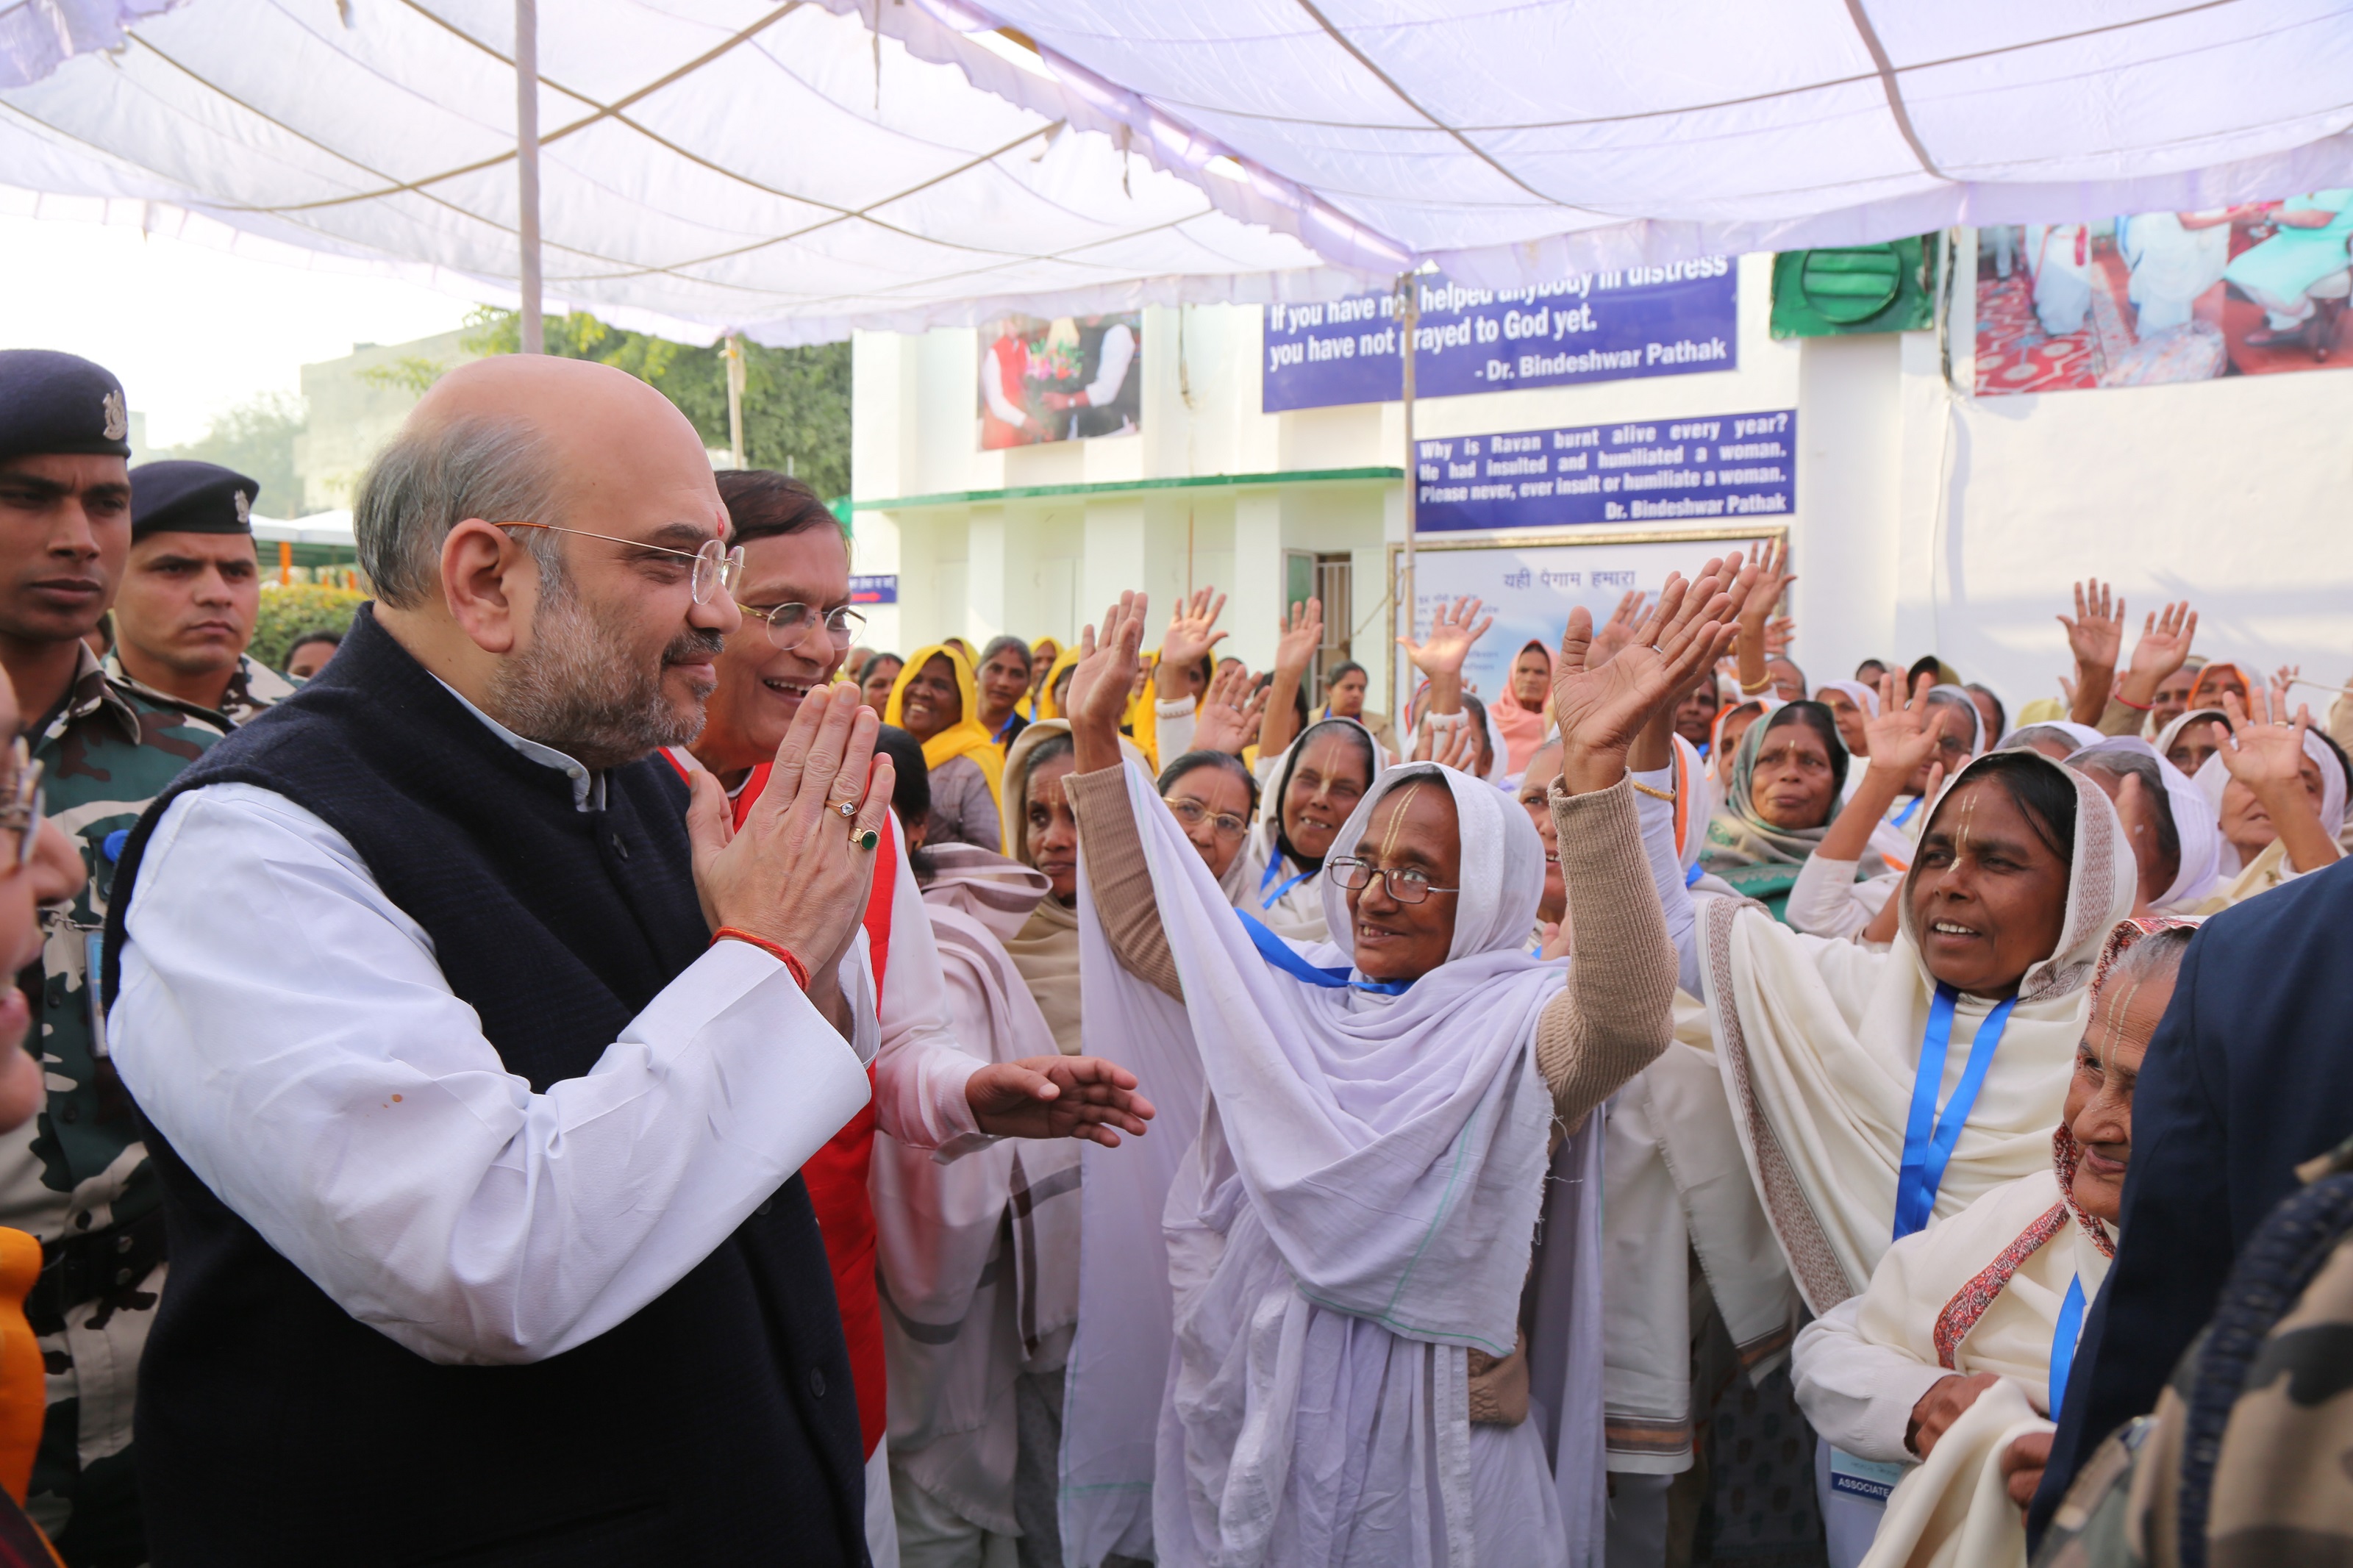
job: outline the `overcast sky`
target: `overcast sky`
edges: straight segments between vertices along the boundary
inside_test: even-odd
[[[104,364],[123,381],[130,408],[145,416],[150,446],[180,445],[202,435],[214,416],[260,391],[299,392],[301,364],[343,356],[358,342],[397,343],[459,326],[471,304],[406,282],[317,272],[247,258],[121,227],[0,216],[0,346],[52,348],[79,353]]]

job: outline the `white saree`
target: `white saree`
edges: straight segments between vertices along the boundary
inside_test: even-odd
[[[1553,1103],[1532,1051],[1538,1015],[1564,984],[1564,969],[1524,951],[1542,879],[1542,847],[1524,810],[1493,786],[1422,763],[1391,772],[1350,816],[1333,853],[1355,847],[1380,795],[1417,780],[1450,790],[1461,820],[1462,883],[1450,961],[1393,996],[1356,988],[1348,952],[1326,943],[1261,952],[1139,774],[1127,784],[1185,1003],[1180,1005],[1121,966],[1082,886],[1087,1009],[1117,1018],[1134,1045],[1122,1058],[1153,1087],[1168,1133],[1189,1106],[1198,1135],[1171,1168],[1168,1142],[1151,1140],[1150,1162],[1088,1151],[1080,1328],[1066,1398],[1064,1542],[1073,1563],[1148,1541],[1166,1568],[1305,1563],[1388,1568],[1570,1563],[1563,1495],[1590,1510],[1599,1485],[1599,1333],[1533,1336],[1535,1363],[1562,1368],[1535,1392],[1546,1421],[1472,1428],[1468,1413],[1468,1352],[1513,1352],[1548,1161]],[[1577,1236],[1598,1236],[1593,1164],[1564,1150],[1574,1182]],[[1138,1471],[1134,1402],[1149,1385],[1157,1413],[1156,1457]],[[1345,895],[1325,886],[1325,921],[1346,930]],[[1144,1232],[1160,1244],[1165,1270],[1153,1274]],[[1546,1458],[1545,1424],[1558,1433],[1559,1468]],[[1134,1510],[1149,1487],[1150,1535]]]
[[[1902,931],[1887,952],[1798,933],[1758,907],[1720,898],[1704,905],[1699,925],[1699,963],[1719,1065],[1749,1172],[1806,1303],[1818,1316],[1862,1288],[1891,1242],[1899,1174],[1922,1046],[1937,985],[1921,959],[1910,910],[1910,878],[1900,890]],[[2094,782],[2030,751],[1980,758],[1960,772],[1945,795],[2001,758],[2021,759],[2060,775],[2077,797],[2067,909],[2056,952],[2026,971],[1999,1047],[1935,1193],[1933,1215],[1955,1215],[1991,1188],[2031,1174],[2046,1163],[2049,1130],[2059,1118],[2085,1009],[2087,983],[2107,931],[2133,908],[2137,869],[2112,805]],[[1960,995],[1936,1102],[1941,1113],[1959,1081],[1978,1032],[1995,1005],[1987,998]]]

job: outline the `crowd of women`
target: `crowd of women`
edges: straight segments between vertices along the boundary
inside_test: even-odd
[[[1811,684],[1788,657],[1785,552],[1733,555],[1514,653],[1504,690],[1470,690],[1464,659],[1490,626],[1475,601],[1442,605],[1406,651],[1423,679],[1400,714],[1367,712],[1362,667],[1313,670],[1324,627],[1313,599],[1287,612],[1270,672],[1218,657],[1223,598],[1204,590],[1160,617],[1130,595],[1080,637],[849,655],[899,766],[896,802],[960,1042],[998,1060],[1085,1051],[1133,1069],[1160,1107],[1159,1136],[1119,1146],[998,1145],[950,1159],[879,1145],[873,1175],[898,1548],[906,1563],[2019,1563],[2082,1325],[2116,1254],[2137,1075],[2200,920],[2324,869],[2343,853],[2353,700],[2313,720],[2297,673],[2199,658],[2187,605],[2145,616],[2127,658],[2125,604],[2097,582],[2075,587],[2063,697],[2007,707],[1933,657]]]

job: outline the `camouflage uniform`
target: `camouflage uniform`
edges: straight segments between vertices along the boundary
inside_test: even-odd
[[[2095,1451],[2054,1513],[2035,1561],[2040,1568],[2178,1568],[2187,1537],[2211,1568],[2344,1563],[2353,1559],[2353,1141],[2298,1169],[2308,1186],[2279,1205],[2242,1250],[2214,1319],[2186,1351],[2150,1415],[2130,1421]]]
[[[25,1127],[0,1138],[0,1224],[27,1231],[43,1243],[43,1271],[25,1306],[48,1373],[48,1409],[26,1504],[74,1568],[143,1563],[146,1558],[131,1442],[137,1367],[165,1272],[159,1185],[147,1159],[134,1110],[106,1057],[86,975],[101,927],[113,868],[107,840],[134,824],[148,802],[227,731],[199,710],[142,697],[108,679],[95,655],[84,651],[67,701],[33,739],[33,758],[43,764],[47,814],[81,849],[90,879],[70,906],[46,911],[37,993],[31,997],[48,1091],[43,1111]]]
[[[247,656],[240,656],[237,670],[230,679],[218,713],[232,727],[244,724],[272,705],[292,695],[297,689],[292,681]],[[207,712],[135,680],[121,665],[119,651],[109,653],[104,667],[108,679],[134,696],[160,705]]]

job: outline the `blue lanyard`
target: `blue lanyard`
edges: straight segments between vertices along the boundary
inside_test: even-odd
[[[1940,1116],[1935,1102],[1949,1052],[1957,993],[1941,982],[1937,986],[1917,1065],[1896,1191],[1894,1237],[1898,1240],[1925,1227],[1932,1216],[1936,1196],[1961,1131],[1981,1089],[2016,998],[2005,998],[1994,1007],[1977,1033],[1958,1084]]]
[[[1915,795],[1909,800],[1901,811],[1889,819],[1892,825],[1898,827],[1905,826],[1919,807],[1923,797]]]
[[[2079,1274],[2071,1280],[2054,1332],[2050,1360],[2048,1391],[2049,1418],[2056,1423],[2078,1344],[2086,1302]]]
[[[1236,911],[1261,955],[1275,967],[1295,978],[1322,988],[1353,988],[1378,994],[1390,995],[1403,994],[1410,986],[1411,982],[1351,981],[1349,968],[1322,968],[1310,963],[1282,939],[1246,911]]]
[[[1694,887],[1699,879],[1705,874],[1704,865],[1694,864],[1684,875],[1683,879],[1686,889]]]
[[[1261,911],[1271,910],[1276,902],[1293,887],[1314,875],[1314,871],[1301,871],[1283,882],[1261,900]],[[1263,893],[1270,883],[1273,882],[1280,872],[1282,861],[1279,858],[1271,862],[1261,880],[1260,890]]]

